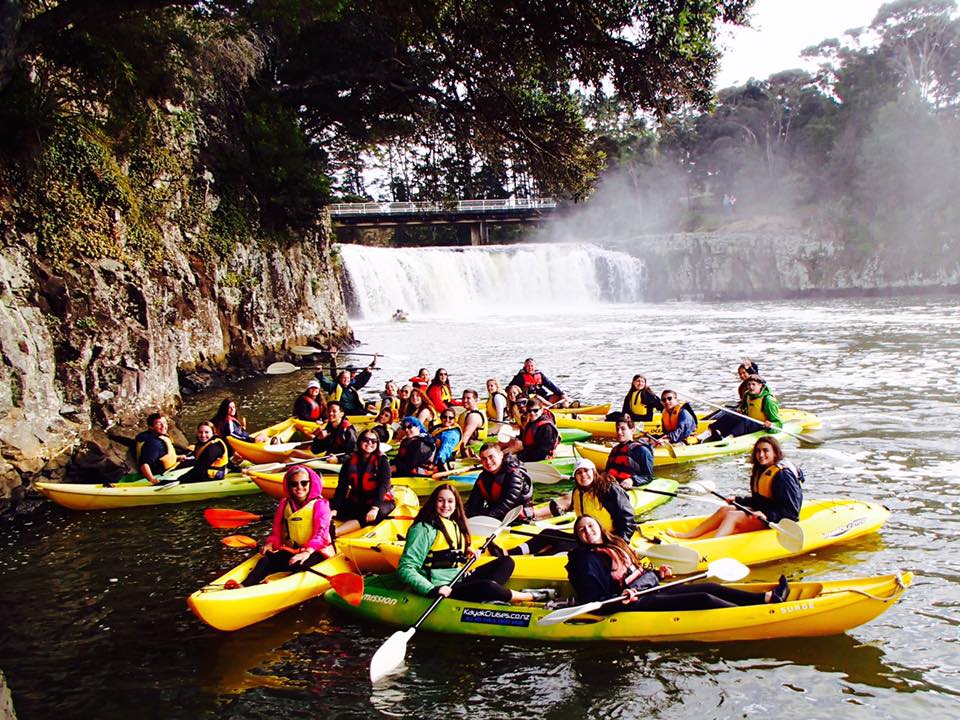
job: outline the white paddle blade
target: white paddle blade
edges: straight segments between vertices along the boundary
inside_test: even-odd
[[[155,487],[153,491],[161,491],[169,489],[178,486],[181,482],[178,480],[174,480],[169,482],[161,483]]]
[[[795,521],[788,519],[783,519],[777,523],[770,525],[776,530],[778,542],[786,549],[792,553],[797,554],[803,552],[805,538],[803,528]]]
[[[705,495],[713,493],[716,489],[715,483],[709,480],[703,480],[699,481],[695,481],[687,484],[685,489],[692,494]]]
[[[379,449],[382,454],[387,454],[395,448],[388,443],[380,443]]]
[[[265,371],[268,375],[280,375],[289,374],[297,371],[301,369],[299,366],[286,362],[277,362],[268,366]]]
[[[394,632],[380,647],[375,653],[371,660],[370,669],[370,682],[375,683],[398,668],[403,663],[409,638],[415,633],[415,628],[411,627],[407,630]]]
[[[735,559],[731,558],[722,558],[708,563],[707,572],[708,577],[716,578],[726,582],[736,582],[746,577],[750,571],[748,567]]]
[[[700,563],[699,553],[694,549],[680,545],[662,543],[664,544],[651,544],[642,548],[637,548],[638,552],[651,560],[669,565],[677,575],[681,575],[696,572]]]
[[[550,613],[540,618],[537,622],[538,625],[547,626],[559,624],[578,616],[594,611],[603,605],[600,600],[589,603],[573,607],[560,609]]]
[[[469,531],[472,536],[479,536],[486,537],[499,529],[500,525],[500,521],[490,516],[474,516],[467,519],[467,526]]]
[[[525,466],[527,471],[531,478],[532,482],[539,484],[554,484],[560,482],[565,479],[560,472],[548,465],[532,464]]]
[[[306,356],[323,353],[325,351],[321,349],[310,346],[301,346],[291,346],[290,351],[294,354],[301,356]]]
[[[507,443],[515,437],[515,433],[512,427],[508,425],[502,425],[497,432],[496,438],[499,443]]]

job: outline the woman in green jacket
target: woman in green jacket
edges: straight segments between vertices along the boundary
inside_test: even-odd
[[[451,587],[451,582],[471,555],[475,555],[477,551],[470,548],[470,537],[462,500],[452,485],[444,484],[437,488],[423,505],[409,530],[398,568],[398,576],[416,593],[430,597],[448,597],[475,602],[496,601],[518,603],[546,599],[529,592],[516,592],[504,586],[514,570],[514,560],[509,557],[501,557],[482,565]]]

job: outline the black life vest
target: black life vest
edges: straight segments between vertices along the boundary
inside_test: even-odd
[[[361,456],[360,452],[353,452],[348,460],[347,479],[350,485],[349,494],[353,499],[362,502],[368,500],[377,490],[381,463],[386,461],[381,453],[376,453],[372,462],[368,461],[361,466]],[[392,501],[394,498],[391,487],[384,496],[384,501]]]

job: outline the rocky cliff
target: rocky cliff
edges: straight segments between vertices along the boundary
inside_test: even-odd
[[[949,252],[917,262],[917,252],[906,262],[913,249],[907,247],[868,253],[854,252],[827,229],[786,226],[773,220],[768,223],[751,222],[748,229],[728,228],[721,231],[639,236],[608,244],[645,260],[645,297],[651,300],[674,299],[740,299],[779,298],[810,294],[856,294],[950,288],[960,285],[960,261]]]
[[[181,380],[198,381],[206,372],[245,373],[276,359],[282,347],[307,341],[335,344],[350,338],[331,255],[329,218],[320,217],[314,232],[297,244],[281,248],[238,246],[227,258],[208,261],[183,251],[188,246],[175,223],[163,226],[159,235],[164,261],[150,272],[143,265],[104,259],[73,263],[67,270],[54,271],[38,253],[36,238],[4,226],[0,267],[0,509],[17,504],[30,481],[37,476],[120,474],[126,447],[109,442],[106,435],[129,437],[139,430],[145,413],[155,409],[175,410],[179,402]]]

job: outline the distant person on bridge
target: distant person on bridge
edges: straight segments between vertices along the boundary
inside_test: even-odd
[[[520,387],[526,396],[537,395],[544,398],[553,404],[564,405],[566,401],[563,391],[544,374],[538,370],[535,361],[531,358],[527,358],[524,362],[523,367],[509,383]]]

